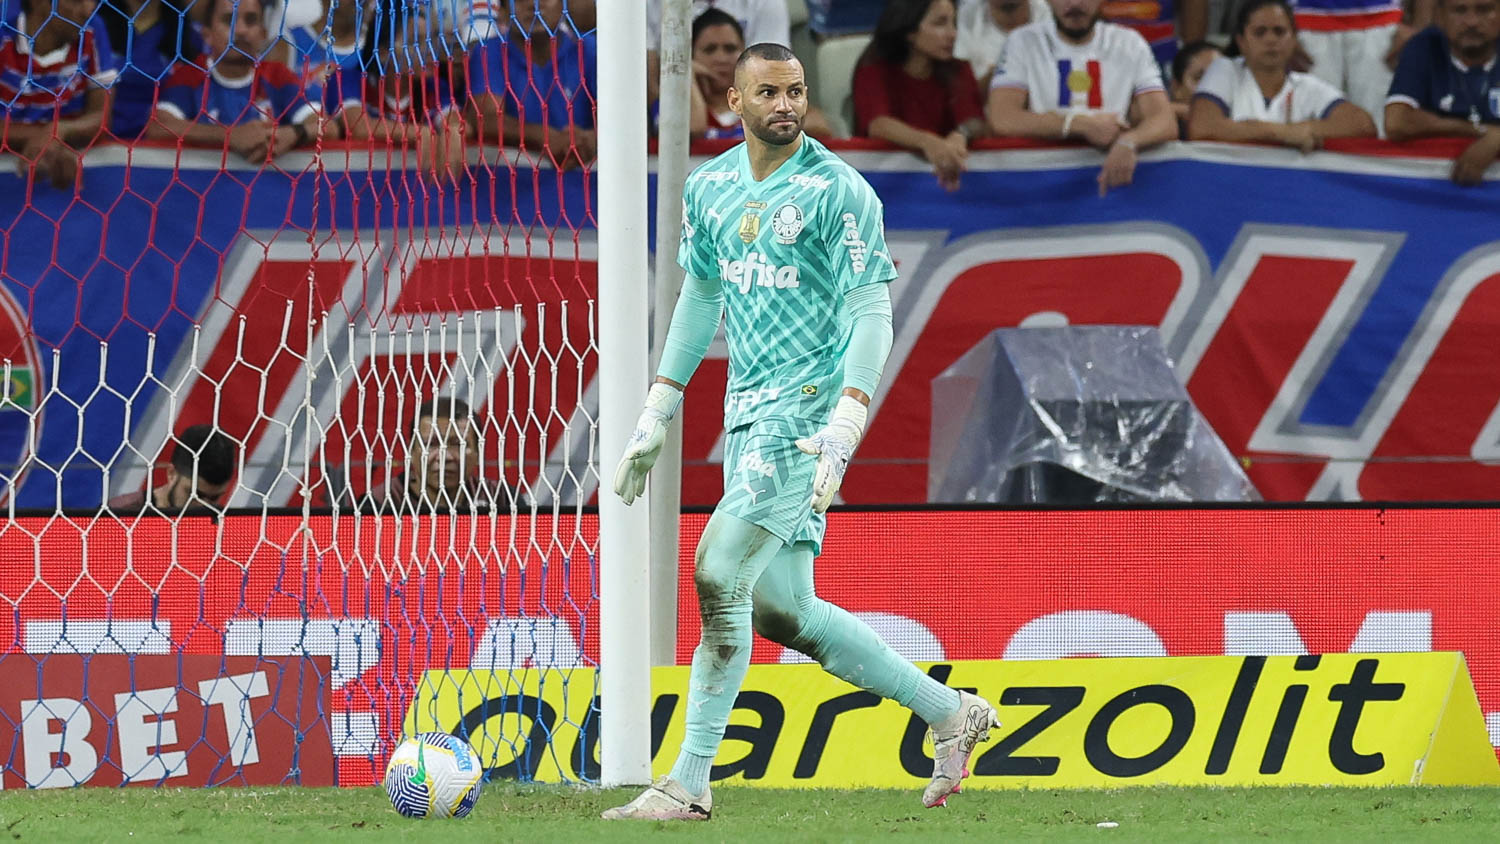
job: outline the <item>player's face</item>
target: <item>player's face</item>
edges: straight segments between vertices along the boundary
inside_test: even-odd
[[[913,53],[925,56],[934,61],[946,61],[952,59],[957,32],[954,7],[950,0],[934,0],[929,5],[917,28],[906,37]]]
[[[728,93],[729,106],[741,118],[746,132],[769,144],[780,146],[794,142],[798,138],[808,107],[808,92],[800,61],[769,61],[759,58],[750,58],[736,76],[736,84]]]
[[[1443,29],[1454,49],[1461,57],[1473,59],[1486,57],[1491,54],[1500,35],[1500,3],[1495,0],[1442,0],[1439,9],[1439,19]]]
[[[1060,32],[1072,39],[1082,39],[1088,36],[1098,18],[1102,0],[1048,0],[1050,6]]]
[[[218,0],[214,4],[206,38],[211,53],[218,63],[226,65],[247,66],[261,53],[267,39],[267,35],[260,0]]]
[[[456,421],[446,417],[423,417],[417,426],[412,451],[413,464],[428,488],[442,487],[450,491],[460,488],[478,465],[478,452],[477,433],[467,419]]]
[[[1189,60],[1181,79],[1173,80],[1173,99],[1182,102],[1190,101],[1208,67],[1221,54],[1215,49],[1205,49],[1200,51]]]
[[[1245,58],[1246,64],[1249,68],[1270,71],[1285,70],[1296,48],[1296,33],[1292,22],[1285,9],[1278,5],[1268,5],[1258,9],[1250,15],[1243,32],[1236,35],[1236,42]]]
[[[725,91],[734,84],[734,66],[745,45],[734,28],[727,23],[703,28],[693,45],[693,61],[701,66],[708,72],[707,81],[715,91]]]

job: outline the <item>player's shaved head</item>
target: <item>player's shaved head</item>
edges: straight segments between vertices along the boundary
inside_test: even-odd
[[[734,84],[727,92],[728,106],[741,118],[748,141],[755,139],[778,147],[797,142],[808,107],[808,94],[803,67],[792,52],[781,44],[759,43],[743,50],[735,65]]]
[[[742,80],[742,75],[753,60],[758,59],[767,62],[798,62],[800,67],[800,62],[792,51],[783,45],[767,42],[762,42],[747,47],[740,55],[735,66],[735,85],[743,90],[746,86]]]

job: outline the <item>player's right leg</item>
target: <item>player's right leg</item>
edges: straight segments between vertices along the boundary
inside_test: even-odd
[[[754,584],[782,546],[782,541],[768,530],[718,509],[714,512],[700,540],[695,557],[695,582],[702,624],[701,640],[694,653],[690,675],[683,746],[671,773],[660,779],[630,803],[604,812],[604,819],[705,820],[711,817],[710,770],[750,663],[752,639],[751,616]]]
[[[942,685],[890,648],[871,628],[849,612],[816,596],[812,577],[814,553],[812,543],[800,542],[780,549],[755,586],[753,623],[760,635],[810,656],[831,673],[858,687],[898,702],[928,723],[934,746],[934,774],[922,797],[925,807],[945,806],[948,795],[957,792],[968,773],[967,763],[977,744],[988,739],[990,728],[998,725],[996,709],[983,698]]]

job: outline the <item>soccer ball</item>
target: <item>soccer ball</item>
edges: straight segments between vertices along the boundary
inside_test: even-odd
[[[480,794],[484,771],[478,755],[464,740],[446,733],[426,732],[406,739],[397,747],[386,768],[384,785],[393,806],[400,814],[413,818],[465,817],[473,808]]]

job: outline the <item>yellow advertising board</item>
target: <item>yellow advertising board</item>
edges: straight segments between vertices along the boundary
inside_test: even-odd
[[[953,687],[972,689],[998,704],[1002,726],[976,751],[965,788],[1113,787],[1156,784],[1291,785],[1500,784],[1500,773],[1463,657],[1455,652],[1257,657],[1196,657],[952,662],[925,666],[931,675]],[[925,725],[897,704],[856,689],[812,665],[752,666],[741,692],[714,770],[715,781],[772,787],[920,787],[931,774],[930,747],[924,746]],[[433,729],[466,734],[494,774],[550,781],[592,779],[598,772],[596,679],[592,670],[505,672],[432,671],[426,675],[403,725],[408,733]],[[652,750],[656,773],[669,771],[683,734],[688,667],[653,669]]]

